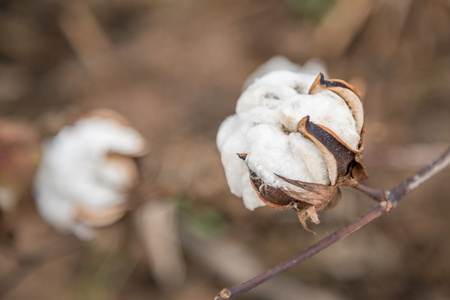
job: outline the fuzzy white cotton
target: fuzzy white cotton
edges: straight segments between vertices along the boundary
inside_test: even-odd
[[[299,189],[280,179],[276,174],[295,180],[324,184],[330,184],[327,167],[322,155],[316,145],[297,131],[297,124],[304,117],[309,115],[312,122],[328,127],[353,149],[357,149],[360,138],[352,112],[344,100],[336,94],[327,90],[311,95],[307,94],[318,73],[313,74],[303,68],[278,57],[275,61],[272,60],[252,75],[248,81],[249,85],[238,100],[236,107],[236,114],[229,117],[223,122],[218,131],[217,142],[229,187],[232,193],[243,198],[244,204],[250,210],[264,205],[250,183],[248,168],[252,169],[269,186],[285,188],[298,191]],[[236,154],[247,154],[245,164]]]
[[[42,160],[34,180],[34,191],[36,204],[41,216],[51,225],[62,232],[73,231],[79,238],[88,239],[93,236],[92,224],[107,225],[114,222],[124,214],[128,190],[133,186],[137,176],[137,168],[134,161],[130,157],[142,155],[146,147],[145,140],[136,130],[113,119],[94,116],[80,120],[73,125],[62,128],[58,134],[43,147]]]
[[[322,60],[315,58],[310,59],[302,66],[293,63],[284,56],[274,56],[255,70],[244,83],[244,90],[250,85],[255,82],[256,79],[259,79],[270,73],[274,71],[290,71],[294,73],[301,74],[301,76],[305,76],[314,77],[321,72],[327,77],[326,66]]]

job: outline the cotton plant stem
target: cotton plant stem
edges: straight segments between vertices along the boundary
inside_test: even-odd
[[[354,188],[361,192],[377,201],[378,202],[380,203],[387,200],[386,193],[384,190],[379,190],[375,189],[359,184]]]
[[[319,252],[327,248],[341,239],[347,236],[373,220],[384,214],[386,211],[382,205],[378,205],[367,213],[355,221],[307,249],[271,269],[245,282],[228,289],[224,289],[216,296],[215,300],[219,300],[232,299],[254,288],[275,276],[295,266],[301,262],[313,256]]]
[[[412,176],[407,179],[406,180],[389,191],[388,199],[392,201],[394,205],[398,203],[398,201],[421,185],[440,171],[447,167],[450,163],[450,146],[439,158],[432,162],[427,166],[420,170]]]
[[[380,203],[368,212],[350,224],[342,228],[309,248],[294,256],[284,262],[253,278],[230,288],[223,289],[215,298],[215,300],[225,300],[232,299],[254,288],[267,281],[273,277],[295,266],[301,262],[313,256],[319,252],[327,248],[343,238],[349,235],[375,219],[389,212],[402,198],[425,182],[437,173],[449,165],[450,161],[450,146],[440,157],[401,183],[390,190],[386,191],[382,190],[377,190],[360,185],[355,188],[377,200]]]

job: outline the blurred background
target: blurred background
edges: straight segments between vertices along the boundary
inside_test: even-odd
[[[222,289],[246,280],[292,256],[357,218],[375,204],[371,200],[351,190],[344,190],[344,197],[335,209],[320,213],[322,224],[310,226],[317,235],[306,232],[300,225],[294,212],[262,208],[251,212],[229,191],[215,143],[216,130],[225,117],[233,113],[245,79],[262,63],[276,55],[283,55],[300,65],[314,57],[325,60],[330,76],[351,82],[363,93],[366,114],[365,162],[370,178],[365,184],[375,188],[391,188],[444,151],[450,141],[450,2],[446,0],[339,0],[112,0],[26,0],[18,1],[0,0],[0,195],[2,207],[0,237],[0,299],[212,299]],[[297,267],[244,295],[240,299],[450,299],[450,217],[450,172],[447,168],[406,198],[397,209]],[[150,153],[139,161],[142,179],[129,199],[130,212],[117,224],[100,230],[96,240],[84,243],[71,235],[60,234],[43,221],[34,205],[31,183],[40,158],[40,142],[94,108],[110,108],[123,114],[149,141]]]

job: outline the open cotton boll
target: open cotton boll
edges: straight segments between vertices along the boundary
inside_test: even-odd
[[[143,155],[146,150],[146,142],[139,132],[124,122],[124,118],[117,113],[106,110],[99,110],[97,116],[94,112],[76,122],[73,126],[66,126],[50,141],[42,148],[42,159],[34,180],[34,192],[36,204],[41,215],[48,223],[61,232],[71,231],[81,239],[88,239],[94,237],[94,227],[110,225],[118,220],[125,214],[127,195],[131,188],[136,184],[138,177],[138,169],[133,158]]]
[[[340,80],[325,80],[323,73],[312,75],[304,68],[297,66],[282,58],[278,58],[269,62],[251,76],[247,83],[251,82],[237,102],[235,115],[227,118],[220,127],[217,136],[217,145],[220,152],[228,184],[232,193],[243,198],[245,207],[251,210],[264,204],[277,208],[292,208],[297,211],[301,223],[307,229],[305,221],[309,218],[314,222],[319,222],[316,212],[335,206],[340,198],[339,186],[353,184],[354,178],[363,179],[368,176],[360,162],[362,155],[362,137],[364,118],[362,104],[357,91],[350,85]],[[311,63],[310,68],[319,68],[320,64]],[[288,70],[281,70],[284,65]]]

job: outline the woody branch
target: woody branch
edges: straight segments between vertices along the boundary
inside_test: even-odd
[[[214,300],[225,300],[232,299],[254,288],[267,281],[273,277],[295,266],[301,262],[313,256],[319,252],[327,248],[343,238],[349,235],[375,219],[389,212],[391,208],[395,207],[401,199],[449,165],[450,161],[450,146],[441,156],[419,171],[390,190],[378,190],[360,185],[355,188],[376,200],[380,203],[368,212],[350,224],[340,229],[333,234],[320,241],[314,245],[280,264],[249,280],[229,288],[222,289]]]

